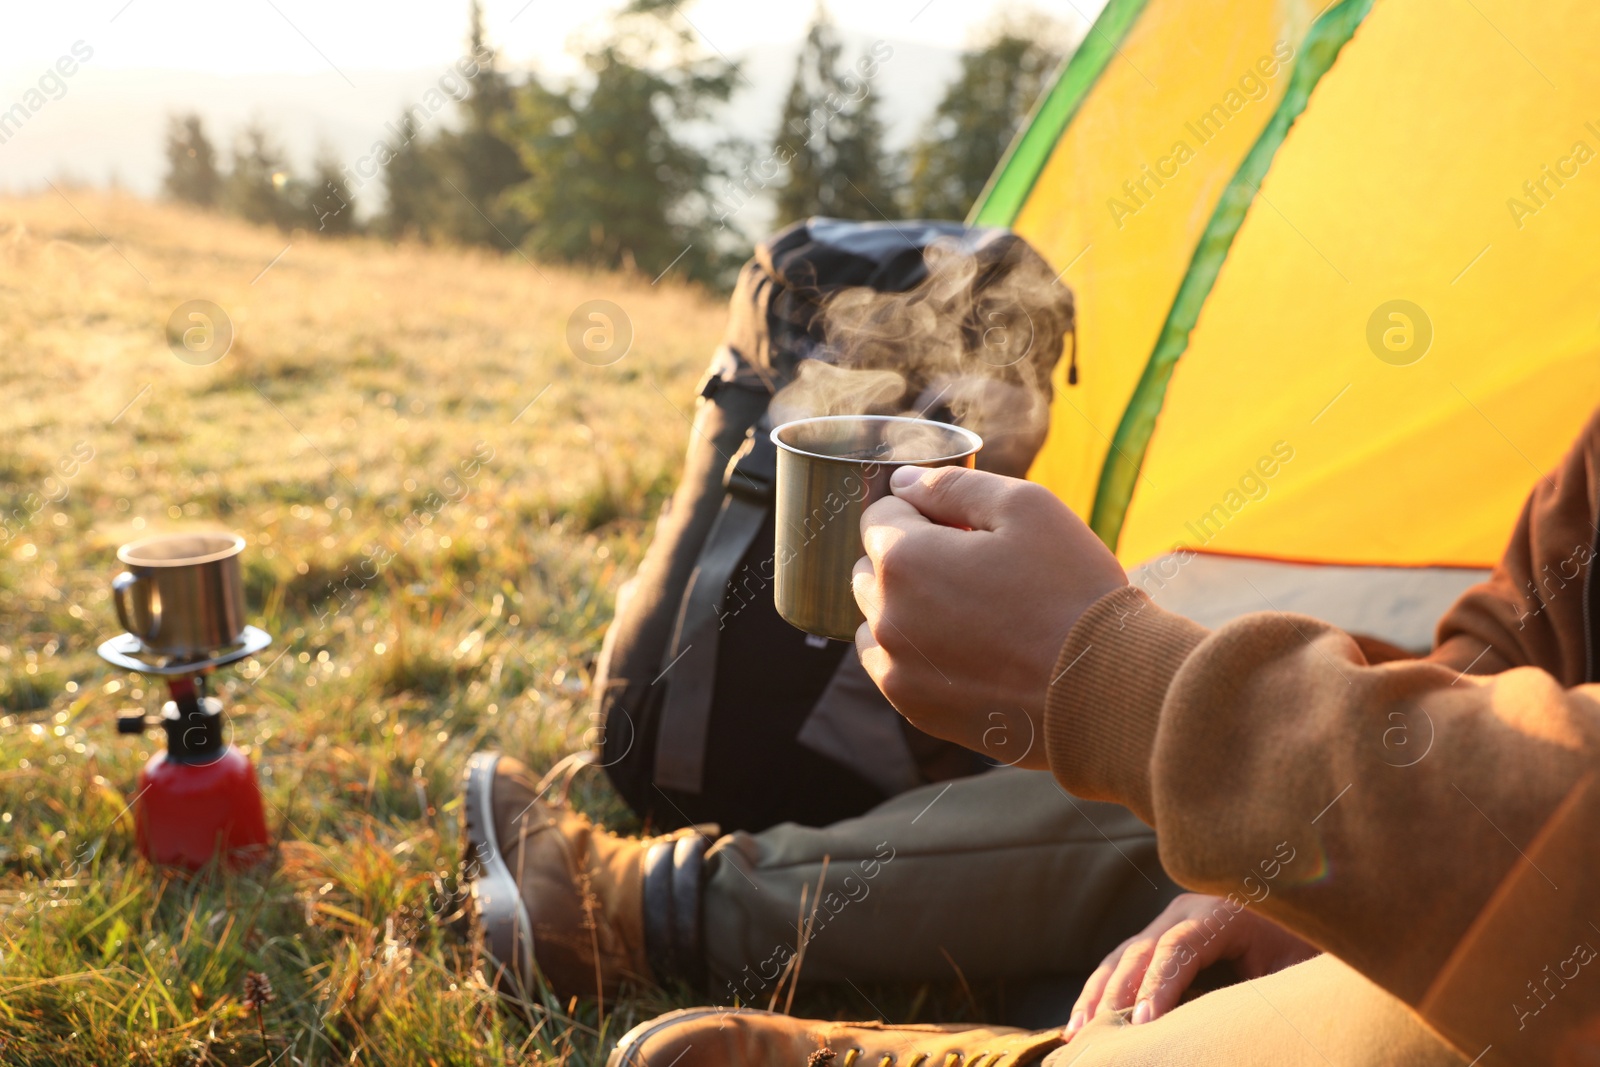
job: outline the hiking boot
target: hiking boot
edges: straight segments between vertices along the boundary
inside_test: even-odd
[[[537,973],[559,998],[592,994],[612,996],[622,984],[676,981],[703,988],[705,967],[700,918],[703,859],[716,828],[698,827],[651,839],[625,838],[607,831],[568,807],[565,794],[551,798],[553,781],[564,771],[573,772],[591,761],[587,753],[567,758],[541,782],[520,762],[496,753],[476,753],[469,761],[464,784],[467,875],[486,952],[492,958],[495,983],[506,993],[529,995]]]
[[[959,1025],[892,1025],[876,1022],[853,1023],[807,1020],[759,1010],[706,1007],[675,1011],[638,1025],[621,1038],[606,1067],[759,1067],[770,1064],[785,1067],[1019,1067],[1034,1064],[1063,1043],[1060,1030],[1036,1032],[1008,1028]]]

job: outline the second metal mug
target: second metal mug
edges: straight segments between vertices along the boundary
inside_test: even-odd
[[[983,440],[970,430],[942,423],[894,416],[824,416],[785,423],[771,432],[777,449],[776,484],[775,602],[779,615],[802,631],[851,642],[864,619],[852,593],[851,570],[864,553],[860,535],[861,514],[870,504],[888,494],[890,474],[900,466],[972,466]]]
[[[186,533],[153,536],[122,546],[116,555],[126,569],[112,581],[113,601],[120,622],[147,652],[179,659],[199,659],[237,643],[245,627],[245,606],[239,555],[245,544],[243,537],[225,533]]]

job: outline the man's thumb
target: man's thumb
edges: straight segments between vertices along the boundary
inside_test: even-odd
[[[890,486],[895,496],[906,501],[932,522],[953,527],[990,530],[995,528],[1001,497],[1008,479],[991,473],[960,467],[927,468],[909,466],[896,469],[891,475]]]

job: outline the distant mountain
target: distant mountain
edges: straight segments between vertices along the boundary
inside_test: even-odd
[[[234,134],[249,121],[259,118],[287,151],[292,168],[303,173],[322,149],[350,165],[369,152],[374,142],[392,136],[388,127],[404,108],[417,104],[448,68],[402,71],[347,71],[354,89],[338,74],[221,76],[173,71],[99,70],[88,64],[71,81],[64,97],[51,101],[0,147],[0,191],[19,192],[41,188],[47,179],[102,186],[113,184],[150,197],[158,194],[165,167],[162,151],[167,115],[177,111],[198,111],[226,161]],[[891,148],[909,144],[959,67],[957,52],[890,39],[893,52],[870,85],[880,95]],[[713,125],[718,136],[739,135],[764,148],[775,134],[781,102],[791,80],[799,43],[757,46],[744,53],[742,86]],[[869,36],[843,32],[844,60],[849,64],[874,42]],[[381,182],[373,181],[357,195],[360,208],[369,213],[382,204]],[[453,122],[453,108],[446,107],[436,121]],[[765,221],[753,218],[741,221],[759,230]]]

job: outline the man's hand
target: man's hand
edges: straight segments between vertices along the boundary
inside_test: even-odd
[[[1117,1011],[1134,1006],[1131,1021],[1138,1025],[1157,1018],[1174,1008],[1200,971],[1221,960],[1231,960],[1243,980],[1258,978],[1313,957],[1320,951],[1266,918],[1221,898],[1185,893],[1174,899],[1148,927],[1113,950],[1086,982],[1073,1010],[1066,1032],[1069,1038],[1102,1011]]]
[[[1065,636],[1082,613],[1102,595],[1127,584],[1121,566],[1094,534],[1049,491],[1036,484],[965,468],[897,469],[892,480],[893,495],[876,502],[862,514],[862,535],[866,555],[856,564],[852,586],[866,620],[857,632],[856,647],[864,666],[893,705],[920,729],[1011,765],[1047,767],[1042,734],[1044,701]]]

